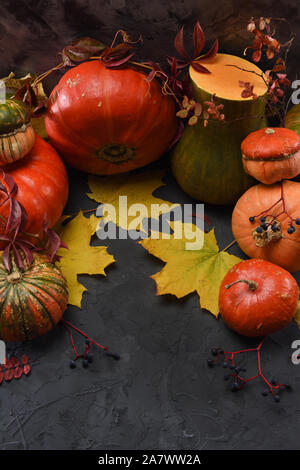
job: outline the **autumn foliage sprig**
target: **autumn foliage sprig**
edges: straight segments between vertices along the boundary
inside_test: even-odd
[[[295,36],[289,23],[285,18],[267,18],[261,17],[258,19],[251,18],[247,26],[247,30],[253,34],[254,38],[251,46],[247,46],[244,51],[245,56],[249,50],[252,50],[252,60],[258,64],[262,59],[264,51],[267,60],[275,60],[271,67],[260,76],[265,82],[268,87],[268,113],[272,116],[278,116],[282,119],[282,115],[286,115],[288,102],[286,99],[286,93],[291,84],[286,72],[288,54],[294,42]],[[277,27],[280,23],[288,26],[289,32],[289,37],[287,41],[281,42],[277,36]],[[242,97],[250,97],[257,98],[253,91],[253,86],[248,82],[245,84],[240,84],[244,89],[242,92]],[[283,57],[280,56],[283,50]]]
[[[18,187],[11,175],[7,174],[3,172],[0,184],[0,208],[4,207],[7,214],[7,218],[0,214],[1,223],[0,230],[0,241],[4,243],[3,258],[4,265],[8,272],[12,270],[12,257],[19,269],[24,270],[26,261],[27,265],[31,265],[33,261],[33,252],[37,251],[48,253],[51,263],[58,259],[56,253],[60,247],[68,248],[60,239],[58,235],[48,226],[46,216],[43,224],[42,233],[38,234],[30,234],[25,231],[28,220],[28,215],[25,208],[17,199]]]
[[[217,120],[224,121],[223,104],[217,104],[215,95],[212,95],[210,101],[205,101],[204,103],[196,102],[192,94],[189,83],[190,83],[188,71],[186,69],[190,66],[199,73],[210,74],[210,69],[203,65],[203,62],[213,59],[217,54],[220,45],[217,38],[207,53],[200,55],[204,48],[206,42],[204,32],[198,20],[193,28],[193,52],[191,56],[187,51],[184,41],[184,27],[181,28],[175,37],[174,44],[175,49],[182,58],[178,59],[173,56],[167,56],[167,61],[171,68],[171,72],[169,76],[156,66],[150,74],[151,78],[160,73],[164,78],[177,99],[180,108],[176,116],[182,119],[188,119],[188,125],[195,125],[202,118],[203,124],[206,127],[210,118]]]

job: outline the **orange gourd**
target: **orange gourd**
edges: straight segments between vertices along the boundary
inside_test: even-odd
[[[300,138],[297,133],[292,130],[284,128],[264,128],[251,133],[243,141],[241,146],[243,165],[246,172],[264,184],[272,184],[281,180],[293,178],[300,173]]]
[[[226,324],[235,331],[240,334],[251,337],[261,336],[265,336],[281,329],[287,325],[292,319],[296,313],[298,302],[298,287],[297,283],[290,273],[270,262],[258,259],[253,259],[240,262],[233,267],[226,275],[221,284],[219,295],[219,306],[221,315]]]
[[[281,184],[267,185],[259,184],[252,187],[239,199],[235,206],[232,216],[232,229],[235,239],[242,250],[251,258],[259,258],[267,260],[276,264],[292,272],[300,270],[300,203],[300,183],[286,180]]]

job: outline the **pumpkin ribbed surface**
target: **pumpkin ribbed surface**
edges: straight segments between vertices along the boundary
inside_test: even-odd
[[[50,97],[48,112],[45,118],[45,125],[52,144],[69,164],[82,171],[97,174],[112,174],[126,172],[148,164],[159,158],[168,148],[176,133],[178,125],[174,101],[170,96],[163,94],[161,84],[155,79],[148,83],[144,74],[130,68],[114,69],[107,68],[98,60],[92,60],[70,69],[53,90]]]
[[[30,111],[28,107],[21,101],[9,99],[4,103],[0,104],[0,134],[6,134],[10,133],[26,124],[30,123]]]
[[[35,134],[30,121],[31,114],[29,109],[23,102],[16,100],[9,99],[4,103],[0,104],[0,165],[4,165],[22,159],[33,147],[35,140]]]
[[[67,305],[68,297],[68,293],[66,281],[59,268],[51,263],[47,256],[35,253],[33,264],[22,271],[14,264],[10,274],[6,271],[1,257],[0,266],[0,338],[5,341],[24,341],[33,339],[46,333],[54,327],[62,317]]]
[[[30,233],[39,233],[42,229],[44,217],[46,214],[49,227],[53,227],[60,217],[67,201],[68,193],[68,177],[64,165],[56,151],[46,142],[37,135],[32,150],[23,159],[3,167],[3,170],[13,178],[18,187],[17,199],[26,209],[28,216],[28,221],[25,230]],[[7,220],[9,208],[9,203],[4,201],[3,195],[0,199],[0,215]],[[0,221],[0,234],[3,233],[4,228]]]

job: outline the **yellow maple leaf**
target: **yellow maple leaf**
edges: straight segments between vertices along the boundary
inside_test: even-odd
[[[89,187],[92,192],[87,194],[88,197],[98,202],[103,204],[103,214],[105,219],[105,223],[112,222],[116,222],[116,225],[125,230],[138,230],[143,231],[143,226],[142,222],[144,218],[149,218],[158,219],[160,214],[168,213],[172,209],[179,206],[179,204],[174,204],[153,196],[152,194],[154,190],[164,185],[162,178],[165,172],[162,170],[154,170],[136,174],[124,174],[113,176],[106,176],[102,177],[90,175],[88,179],[88,183]],[[122,198],[127,197],[126,203],[118,197]]]
[[[169,224],[175,232],[170,235],[170,239],[154,239],[150,237],[139,242],[150,253],[166,263],[162,270],[151,277],[155,280],[157,288],[157,295],[172,294],[179,298],[181,298],[195,291],[199,294],[201,307],[208,310],[217,317],[219,313],[218,302],[219,287],[227,271],[240,261],[241,259],[224,251],[220,251],[213,230],[205,234],[197,227],[190,223],[183,223],[180,221],[176,221]],[[197,240],[204,240],[202,249],[187,249],[186,243],[191,243],[190,237],[185,234],[194,233]],[[182,238],[175,238],[175,233],[182,233]]]
[[[69,292],[69,304],[81,307],[82,294],[86,289],[83,285],[78,282],[77,274],[101,274],[105,275],[105,268],[115,261],[113,256],[108,253],[106,246],[90,246],[91,237],[95,233],[99,220],[93,214],[89,219],[84,216],[81,210],[75,218],[65,225],[61,223],[66,217],[63,218],[55,228],[61,239],[65,242],[69,249],[61,248],[58,252],[61,258],[58,264],[67,280]]]

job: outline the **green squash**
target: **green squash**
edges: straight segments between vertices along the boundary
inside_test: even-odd
[[[23,102],[11,99],[7,99],[5,103],[0,104],[0,164],[3,165],[13,162],[22,158],[30,151],[34,144],[35,140],[35,134],[30,119],[31,115],[30,110]]]
[[[216,94],[216,103],[224,105],[225,122],[210,119],[206,128],[203,124],[203,120],[199,120],[196,125],[186,127],[182,136],[173,153],[171,162],[173,174],[175,178],[184,191],[192,197],[205,203],[226,205],[235,203],[238,198],[256,181],[244,172],[240,147],[243,140],[249,133],[266,126],[265,113],[266,96],[267,88],[262,78],[256,74],[263,74],[258,67],[240,58],[226,54],[218,54],[213,62],[208,61],[202,63],[210,70],[212,74],[199,74],[190,67],[190,75],[195,99],[202,104],[206,101],[210,101],[212,94]],[[239,80],[248,81],[255,84],[254,89],[258,96],[256,100],[249,98],[242,98],[240,93],[244,90],[239,86]],[[257,72],[255,73],[242,71],[240,68]],[[199,87],[199,82],[203,83]]]

